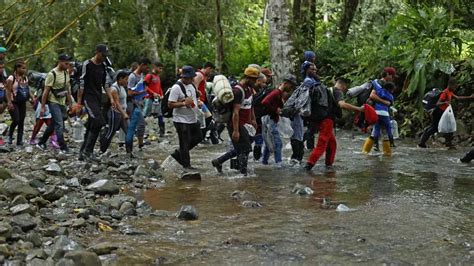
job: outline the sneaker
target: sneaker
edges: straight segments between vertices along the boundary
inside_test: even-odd
[[[29,143],[30,145],[34,145],[38,144],[38,143],[37,139],[30,139]]]
[[[213,167],[216,168],[216,169],[218,173],[222,173],[222,164],[221,164],[216,160],[218,159],[215,159],[211,161]]]
[[[428,147],[424,144],[418,144],[417,147],[420,148],[426,148]]]
[[[0,145],[4,145],[5,143],[5,142],[1,137],[0,139]]]
[[[290,166],[293,167],[300,164],[302,163],[296,159],[291,159],[289,163]]]
[[[314,166],[315,165],[309,164],[311,163],[306,163],[304,167],[302,168],[306,171],[311,171]]]
[[[52,140],[50,143],[51,147],[55,149],[59,149],[60,147],[60,146],[56,141]]]
[[[22,142],[17,142],[17,144],[16,145],[20,147],[21,147],[25,144]]]
[[[88,158],[90,161],[95,162],[100,162],[100,160],[101,159],[97,158],[97,156],[93,153],[89,155]]]
[[[85,159],[85,157],[83,153],[81,151],[79,154],[78,160],[80,161],[84,161]]]
[[[334,173],[335,171],[334,167],[331,165],[326,165],[326,170],[325,168],[326,173]]]
[[[285,166],[283,162],[277,162],[279,163],[275,163],[274,168],[280,169],[285,167],[283,166]]]
[[[39,143],[35,145],[37,146],[36,147],[41,150],[44,151],[48,150],[47,149],[47,145],[43,143]]]
[[[197,169],[197,168],[190,166],[186,166],[188,167],[184,167],[183,166],[184,170],[191,171],[196,171]]]
[[[63,148],[65,149],[60,149],[59,152],[60,155],[66,155],[70,154],[70,152],[68,148]]]

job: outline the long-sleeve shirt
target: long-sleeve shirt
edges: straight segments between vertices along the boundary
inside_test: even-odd
[[[282,108],[283,106],[283,102],[282,98],[283,94],[281,90],[279,89],[274,89],[263,99],[261,103],[267,108],[270,118],[276,122],[274,123],[278,123],[279,119],[278,108]]]
[[[392,103],[393,103],[394,99],[394,97],[390,92],[383,88],[375,81],[373,81],[373,86],[377,96]],[[375,102],[375,109],[377,114],[380,115],[385,116],[389,116],[389,106],[379,102]]]

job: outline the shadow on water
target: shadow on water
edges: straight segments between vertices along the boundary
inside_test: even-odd
[[[385,157],[380,154],[363,156],[359,151],[363,139],[352,140],[348,133],[338,133],[338,151],[336,163],[336,173],[325,173],[319,163],[311,174],[295,168],[276,169],[253,162],[254,174],[249,177],[240,177],[226,166],[224,176],[218,176],[208,163],[223,151],[222,145],[198,147],[192,154],[192,159],[204,178],[199,182],[187,182],[176,180],[176,165],[167,165],[166,185],[160,188],[145,191],[140,195],[153,209],[166,211],[164,215],[134,220],[133,225],[147,233],[142,236],[109,235],[110,240],[126,243],[127,249],[119,257],[118,264],[140,263],[149,264],[159,257],[170,263],[251,264],[284,263],[307,264],[320,263],[335,264],[358,263],[390,263],[403,264],[416,262],[420,264],[445,263],[472,264],[474,223],[474,169],[472,165],[462,165],[457,162],[460,152],[433,150],[426,151],[412,148],[412,144],[400,143],[392,157]],[[236,190],[251,192],[264,207],[258,208],[246,208],[230,196]],[[188,222],[177,220],[173,214],[182,205],[194,205],[199,213],[199,220]],[[314,194],[309,196],[294,195],[291,191],[296,182],[314,189]],[[338,203],[343,203],[356,211],[342,213],[334,211]],[[321,205],[326,198],[337,204],[327,209]],[[290,150],[284,150],[284,156],[289,156]]]

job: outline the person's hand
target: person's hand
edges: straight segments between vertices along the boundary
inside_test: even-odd
[[[14,106],[12,102],[9,102],[8,105],[8,110],[13,111],[14,110]]]
[[[365,108],[366,107],[362,106],[360,107],[359,107],[358,111],[363,112],[365,112]]]
[[[252,123],[251,123],[253,127],[257,130],[258,126],[256,120],[252,120]]]
[[[189,107],[193,107],[194,103],[193,99],[190,97],[186,97],[184,101],[185,105],[185,106]]]
[[[74,114],[79,115],[82,108],[82,105],[78,103],[76,103],[72,108],[72,113],[76,113]]]
[[[44,116],[46,109],[44,105],[42,105],[40,111],[40,118],[44,117]]]
[[[123,117],[124,120],[128,120],[129,118],[130,117],[126,114],[124,114]]]
[[[235,129],[232,134],[232,141],[234,142],[238,142],[240,137],[240,135],[239,131],[235,131]]]

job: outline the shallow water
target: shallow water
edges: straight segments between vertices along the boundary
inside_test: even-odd
[[[459,164],[458,160],[468,149],[448,150],[440,148],[426,150],[414,148],[414,143],[407,141],[399,141],[392,157],[385,157],[380,154],[366,156],[359,153],[363,140],[362,136],[353,137],[350,132],[337,132],[338,150],[335,166],[336,173],[324,173],[321,158],[311,175],[296,168],[277,169],[252,163],[254,174],[248,177],[239,176],[225,164],[225,174],[220,177],[210,165],[210,160],[221,154],[225,149],[225,145],[207,145],[196,148],[192,153],[192,163],[202,174],[202,181],[180,181],[176,178],[179,170],[174,161],[168,160],[162,164],[166,169],[166,184],[161,188],[138,192],[137,196],[145,201],[155,209],[176,212],[181,205],[189,204],[195,206],[199,213],[198,221],[180,221],[173,217],[153,217],[129,221],[136,228],[147,233],[140,236],[125,236],[115,232],[102,235],[91,242],[110,241],[124,245],[113,264],[125,265],[136,264],[150,264],[157,261],[169,263],[252,264],[347,264],[351,263],[442,264],[474,264],[474,242],[474,165]],[[258,208],[245,208],[230,196],[234,190],[245,190],[255,194],[264,207]],[[350,212],[336,212],[334,208],[325,209],[320,206],[324,197],[336,203],[343,203],[355,211]],[[301,196],[290,193],[296,182],[312,187],[315,192],[312,196]],[[147,156],[163,160],[166,155],[151,153]],[[287,148],[283,154],[289,156],[290,152]]]

